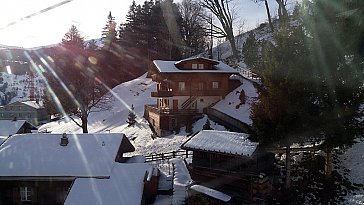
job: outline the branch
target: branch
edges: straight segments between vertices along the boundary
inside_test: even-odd
[[[82,128],[82,125],[77,122],[72,116],[68,115],[68,116],[75,124],[81,128]],[[77,117],[79,117],[78,115]]]

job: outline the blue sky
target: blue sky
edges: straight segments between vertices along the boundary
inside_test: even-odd
[[[9,1],[0,0],[0,7],[2,11],[0,13],[0,44],[23,47],[27,48],[41,46],[58,43],[73,23],[78,28],[83,36],[87,39],[100,38],[102,29],[105,25],[109,11],[115,16],[118,24],[125,20],[126,15],[132,0],[25,0],[7,0]],[[264,3],[256,4],[251,0],[235,0],[239,17],[245,21],[245,30],[252,29],[261,22],[266,21],[266,15]],[[269,0],[272,12],[276,13],[276,5],[275,0]],[[58,4],[58,7],[41,13],[39,11]],[[136,0],[136,4],[142,4],[145,0]],[[23,18],[30,15],[30,18]]]

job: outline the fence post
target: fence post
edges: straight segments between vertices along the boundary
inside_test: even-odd
[[[175,158],[175,151],[173,151],[172,154],[173,154],[173,158]]]
[[[188,158],[188,150],[186,150],[186,158]]]

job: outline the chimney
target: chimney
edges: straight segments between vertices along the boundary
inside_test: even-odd
[[[61,146],[67,146],[69,142],[68,138],[66,133],[63,133],[60,143]]]

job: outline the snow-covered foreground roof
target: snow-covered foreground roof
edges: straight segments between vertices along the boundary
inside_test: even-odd
[[[220,62],[217,65],[213,66],[214,70],[198,70],[200,69],[192,70],[182,70],[178,68],[174,65],[180,61],[168,61],[158,60],[154,60],[153,62],[159,72],[164,73],[223,73],[238,74],[238,71],[234,69],[226,64],[222,62]]]
[[[151,172],[152,168],[151,165],[138,163],[126,164],[122,164],[116,163],[111,172],[110,178],[106,179],[84,178],[80,178],[76,179],[70,191],[64,204],[67,205],[78,205],[82,204],[93,205],[140,205],[142,199],[144,184],[144,179],[146,172]]]
[[[211,108],[213,108],[234,118],[249,125],[253,124],[250,118],[251,107],[254,102],[258,96],[257,90],[256,89],[251,81],[244,79],[241,81],[244,83],[237,88],[233,91],[228,94],[224,99],[220,101]],[[240,98],[239,100],[240,93],[242,89],[244,90],[246,98],[246,100],[245,104],[240,104]]]
[[[244,133],[240,133],[224,131],[208,130],[202,130],[197,134],[189,139],[187,142],[182,145],[182,148],[187,149],[192,149],[209,151],[213,151],[217,152],[230,154],[239,155],[251,156],[257,147],[258,143],[252,142],[248,139],[249,135]]]
[[[9,137],[7,136],[0,136],[0,145]]]
[[[191,189],[196,191],[207,195],[220,200],[226,202],[230,201],[231,197],[221,192],[201,185],[194,185],[190,187]]]
[[[9,120],[0,120],[0,136],[7,136],[16,134],[23,125],[25,124],[26,120],[15,120],[17,121]]]
[[[114,134],[80,134],[74,135],[68,134],[69,142],[67,146],[60,146],[61,134],[29,134],[13,135],[0,146],[0,177],[6,177],[22,176],[26,177],[49,176],[60,176],[65,177],[69,176],[82,177],[109,176],[112,167],[115,161],[116,156],[124,135],[119,132]]]

